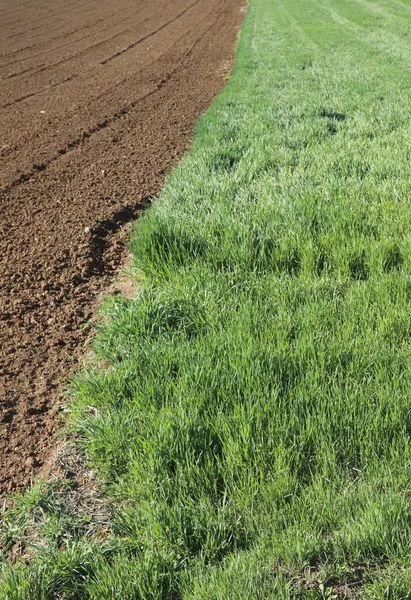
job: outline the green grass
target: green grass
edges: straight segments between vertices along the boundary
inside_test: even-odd
[[[251,0],[241,35],[234,74],[227,87],[199,123],[193,148],[134,232],[132,246],[135,269],[145,284],[136,299],[115,298],[108,302],[96,343],[97,362],[73,380],[69,420],[114,509],[104,539],[96,541],[96,528],[85,518],[70,514],[56,490],[41,486],[21,499],[1,524],[5,549],[37,532],[38,542],[31,550],[32,559],[10,567],[4,552],[1,600],[108,599],[232,600],[345,598],[411,599],[411,159],[411,7],[394,0]]]

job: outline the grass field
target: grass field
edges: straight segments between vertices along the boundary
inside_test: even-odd
[[[98,525],[90,516],[71,513],[59,484],[37,485],[5,515],[1,528],[5,549],[34,536],[36,545],[26,551],[33,558],[11,567],[4,558],[0,599],[180,599],[184,600],[326,598],[411,599],[411,120],[411,7],[395,0],[251,0],[242,30],[234,73],[227,87],[199,123],[192,151],[170,177],[161,195],[134,232],[132,245],[135,274],[142,286],[137,299],[113,298],[105,307],[106,317],[96,340],[97,363],[72,381],[69,421],[91,465],[101,476],[111,516]]]

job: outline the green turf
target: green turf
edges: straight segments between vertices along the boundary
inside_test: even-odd
[[[0,599],[143,599],[226,600],[352,598],[411,599],[411,67],[411,7],[396,0],[252,0],[242,30],[234,73],[227,87],[198,124],[194,146],[179,168],[172,173],[159,199],[135,230],[132,245],[136,274],[145,283],[136,299],[116,298],[106,304],[106,320],[96,342],[98,364],[73,381],[70,420],[93,467],[99,471],[113,510],[103,540],[95,541],[95,527],[83,516],[71,515],[54,487],[38,486],[2,521],[2,536],[6,549],[38,532],[32,560],[11,568],[4,559]]]

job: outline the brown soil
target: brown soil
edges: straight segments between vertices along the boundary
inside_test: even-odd
[[[96,314],[97,301],[123,262],[129,222],[139,216],[151,195],[158,193],[165,175],[187,150],[195,121],[223,86],[228,65],[232,63],[237,32],[243,13],[240,0],[53,0],[4,0],[0,8],[0,461],[0,493],[22,488],[46,461],[55,444],[59,423],[56,406],[69,372],[76,367],[91,331],[90,324]]]

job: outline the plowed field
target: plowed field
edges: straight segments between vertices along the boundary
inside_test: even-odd
[[[13,0],[3,0],[0,6],[0,424],[0,492],[21,488],[41,467],[55,444],[58,421],[56,414],[57,399],[70,370],[76,367],[91,331],[90,324],[96,313],[97,299],[124,260],[128,223],[137,217],[163,183],[164,175],[188,149],[194,123],[223,85],[233,59],[236,37],[242,14],[239,0],[89,0],[34,0],[17,3]]]

